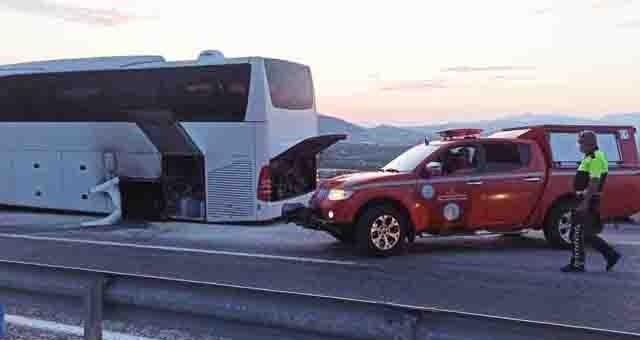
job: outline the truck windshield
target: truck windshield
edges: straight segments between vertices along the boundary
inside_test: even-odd
[[[383,171],[400,172],[410,172],[414,170],[423,160],[441,147],[441,145],[435,145],[431,144],[429,145],[421,144],[411,148],[400,155],[382,168]]]

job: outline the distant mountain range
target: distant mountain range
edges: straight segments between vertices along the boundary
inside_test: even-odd
[[[397,127],[389,125],[381,125],[371,128],[367,128],[338,118],[320,115],[319,120],[319,130],[321,134],[336,134],[345,133],[349,135],[347,143],[368,144],[393,145],[411,145],[415,144],[419,141],[424,139],[425,135],[419,131],[414,130],[410,128],[401,127]]]
[[[568,125],[629,125],[640,128],[640,112],[638,113],[627,113],[607,115],[600,119],[592,119],[552,114],[526,114],[509,116],[494,120],[472,121],[465,123],[452,123],[418,126],[405,126],[401,127],[389,125],[381,125],[370,128],[363,127],[338,118],[321,115],[319,119],[319,129],[321,134],[345,133],[349,135],[348,143],[390,145],[413,145],[422,141],[426,137],[430,139],[438,138],[437,132],[443,130],[467,127],[484,129],[486,135],[501,129],[529,125],[555,124]]]

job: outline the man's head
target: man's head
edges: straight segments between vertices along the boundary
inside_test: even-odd
[[[578,143],[580,147],[580,151],[585,154],[588,154],[593,152],[598,148],[597,139],[595,132],[588,130],[583,130],[578,136]]]

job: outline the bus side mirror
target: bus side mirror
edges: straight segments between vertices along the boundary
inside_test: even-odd
[[[429,162],[425,167],[425,172],[427,176],[428,177],[432,177],[441,176],[443,171],[442,168],[442,163],[440,162]]]

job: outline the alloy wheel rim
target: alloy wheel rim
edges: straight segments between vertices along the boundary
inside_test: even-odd
[[[399,222],[396,218],[390,215],[382,215],[375,219],[370,228],[370,240],[377,249],[384,251],[390,250],[396,246],[400,240],[401,230]]]
[[[563,241],[570,244],[571,242],[571,237],[570,237],[572,221],[572,216],[571,212],[566,212],[566,213],[562,215],[558,224],[558,230],[561,237]]]

